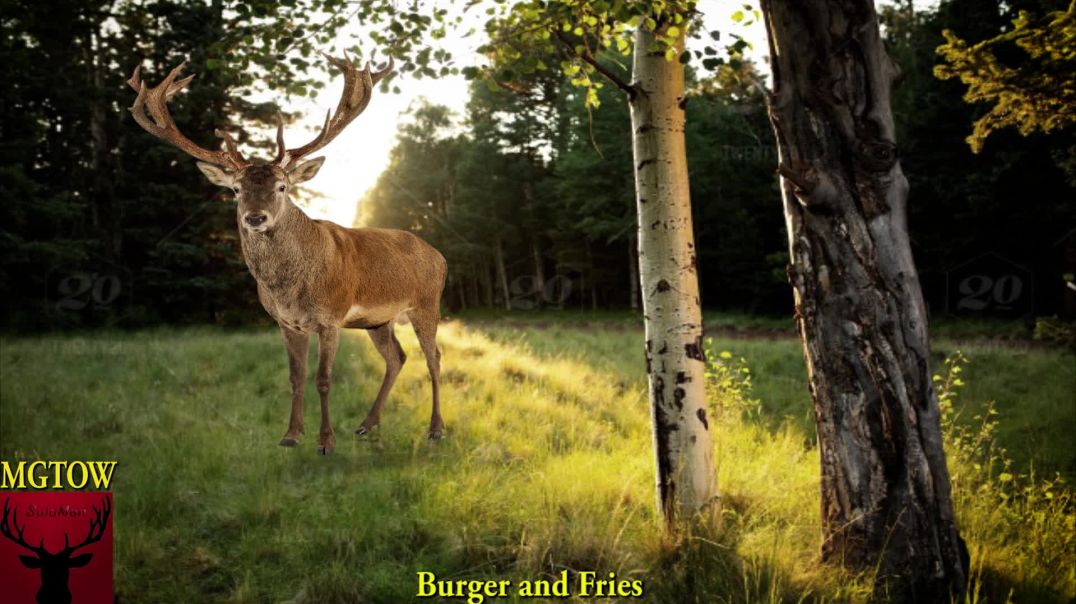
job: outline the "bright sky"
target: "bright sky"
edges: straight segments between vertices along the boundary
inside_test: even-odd
[[[396,126],[411,103],[423,96],[462,114],[467,100],[467,83],[461,75],[433,80],[398,77],[392,82],[402,90],[399,94],[375,92],[373,99],[363,114],[322,152],[328,159],[308,188],[322,195],[309,204],[305,211],[313,217],[327,219],[346,226],[353,225],[361,196],[373,185],[387,165],[389,153],[395,142]],[[699,5],[704,13],[704,31],[717,30],[741,34],[754,48],[749,54],[765,70],[767,47],[764,27],[758,22],[745,26],[732,23],[731,15],[743,5],[738,2],[720,2],[716,0],[702,0]],[[315,100],[298,101],[286,106],[285,110],[305,115],[286,130],[286,140],[293,144],[300,144],[314,135],[314,128],[320,127],[327,109],[336,105],[342,88],[342,77],[335,77]],[[469,38],[463,37],[469,25],[454,30],[450,28],[446,37],[438,43],[451,52],[458,67],[479,64],[483,60],[473,51],[483,40],[481,30]],[[356,28],[342,33],[339,47],[343,47],[363,38]],[[485,16],[476,10],[466,18],[477,26]],[[935,0],[915,0],[917,6],[937,4]],[[689,41],[689,48],[705,46],[704,40]]]
[[[345,225],[353,225],[360,200],[387,166],[389,153],[394,144],[397,124],[412,103],[422,97],[447,106],[461,114],[466,106],[468,82],[461,76],[451,76],[435,80],[398,77],[392,82],[402,90],[399,94],[375,92],[373,99],[364,112],[322,152],[328,159],[317,176],[307,187],[320,195],[304,208],[311,217],[327,219]],[[315,99],[295,99],[283,108],[289,112],[297,112],[304,116],[290,125],[285,134],[288,144],[300,144],[312,136],[323,121],[326,110],[335,106],[342,89],[342,80],[334,69],[334,77]],[[463,37],[468,26],[450,28],[446,37],[438,43],[452,53],[458,67],[479,64],[484,60],[473,51],[484,41],[480,26],[472,37]],[[719,23],[726,32],[733,26],[730,16],[740,5],[729,1],[716,11],[708,11],[705,18],[707,29],[715,29]],[[759,23],[740,30],[764,57],[765,33]],[[355,28],[341,33],[339,45],[325,51],[333,52],[363,38]],[[485,15],[476,10],[468,19],[478,26]],[[702,4],[717,3],[713,0],[704,0]]]
[[[314,218],[324,218],[346,226],[352,226],[361,197],[373,185],[388,163],[389,153],[395,142],[396,125],[411,103],[422,96],[462,112],[466,102],[466,82],[459,76],[435,80],[417,80],[399,78],[393,82],[401,88],[401,94],[383,93],[376,91],[368,107],[352,124],[318,155],[325,155],[327,159],[315,179],[308,183],[307,188],[322,195],[309,203],[305,211]],[[301,111],[306,117],[292,124],[284,134],[290,144],[301,144],[313,136],[323,121],[326,110],[335,107],[343,85],[341,80],[332,82],[313,102],[296,103],[284,108],[290,112]]]

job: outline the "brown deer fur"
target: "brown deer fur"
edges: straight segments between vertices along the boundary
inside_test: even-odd
[[[395,323],[405,316],[410,319],[426,359],[432,383],[433,404],[428,437],[438,439],[445,431],[439,408],[439,351],[435,344],[441,296],[447,273],[446,260],[436,249],[409,232],[389,229],[346,228],[330,222],[308,218],[288,197],[293,186],[313,178],[325,159],[298,160],[326,144],[366,106],[373,84],[388,72],[357,71],[351,63],[329,59],[346,71],[344,99],[317,139],[296,150],[284,149],[282,127],[278,134],[278,156],[272,164],[251,164],[241,157],[227,137],[225,151],[211,152],[193,146],[174,126],[164,103],[190,80],[174,83],[178,68],[157,88],[145,89],[135,73],[130,82],[139,95],[131,110],[141,126],[204,161],[197,165],[211,182],[234,189],[243,258],[256,281],[261,304],[280,326],[288,353],[292,395],[292,413],[281,446],[296,446],[303,431],[303,404],[309,334],[318,334],[318,366],[315,380],[321,401],[321,423],[318,442],[319,453],[331,453],[336,445],[328,409],[332,367],[341,328],[364,328],[386,363],[386,372],[372,408],[356,432],[364,435],[378,426],[383,405],[406,357],[394,333]],[[150,123],[140,105],[146,105],[154,119]]]

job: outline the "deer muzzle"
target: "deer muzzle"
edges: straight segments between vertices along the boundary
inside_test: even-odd
[[[258,232],[266,230],[268,227],[269,216],[265,212],[259,211],[252,211],[246,213],[243,218],[243,221],[246,227],[254,231]]]

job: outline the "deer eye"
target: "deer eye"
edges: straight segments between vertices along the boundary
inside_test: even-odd
[[[282,184],[278,187],[278,191],[283,192],[286,190],[286,186]]]
[[[237,194],[241,193],[240,192],[240,187],[236,186],[237,187],[233,187],[233,191]]]

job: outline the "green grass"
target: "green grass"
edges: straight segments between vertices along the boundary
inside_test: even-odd
[[[961,417],[969,423],[992,405],[1003,417],[996,436],[1019,468],[1035,469],[1039,474],[1052,475],[1056,472],[1076,480],[1076,447],[1071,446],[1076,432],[1076,357],[1059,349],[1017,342],[1008,343],[984,339],[956,340],[944,338],[933,341],[931,361],[937,372],[945,357],[960,349],[971,361],[964,369],[964,401],[968,409]],[[503,319],[480,323],[482,331],[497,341],[521,347],[540,356],[569,358],[595,366],[624,380],[644,382],[641,328],[622,324],[607,316],[580,330],[576,322],[583,319],[574,317],[567,328],[547,317],[509,314]],[[805,433],[813,436],[813,410],[807,387],[801,344],[793,335],[743,339],[735,332],[720,332],[711,338],[714,350],[729,351],[745,359],[754,377],[754,397],[760,400],[762,416],[773,430],[787,421],[791,421]],[[727,316],[707,317],[707,326],[729,321]],[[963,334],[970,329],[956,329]]]
[[[119,459],[113,486],[116,496],[116,590],[123,602],[403,602],[415,600],[417,570],[452,579],[557,577],[562,570],[591,570],[644,581],[646,602],[707,602],[845,601],[863,599],[865,582],[818,563],[818,464],[798,343],[788,338],[757,340],[717,338],[713,347],[745,357],[754,375],[754,397],[762,400],[761,422],[726,415],[715,423],[719,477],[724,503],[722,529],[668,543],[655,516],[650,433],[638,327],[614,316],[609,325],[561,327],[536,315],[547,326],[478,318],[442,325],[444,414],[450,437],[432,446],[423,439],[429,411],[429,385],[416,341],[408,328],[398,330],[409,358],[386,408],[377,440],[351,439],[380,383],[381,361],[361,331],[345,336],[337,360],[332,399],[338,454],[324,459],[314,455],[318,394],[307,387],[307,438],[297,450],[275,446],[286,427],[289,392],[284,348],[275,329],[225,331],[208,328],[5,339],[0,350],[0,454],[6,459]],[[1018,477],[986,492],[1005,468],[970,469],[974,459],[957,454],[954,465],[960,519],[979,569],[975,584],[986,600],[1060,601],[1076,598],[1071,531],[1071,488],[1056,485],[1022,495],[1019,488],[1038,483]],[[962,346],[971,361],[963,374],[967,422],[993,398],[1002,417],[996,436],[1024,467],[1033,460],[1039,470],[1071,472],[1073,359],[1058,351]]]

